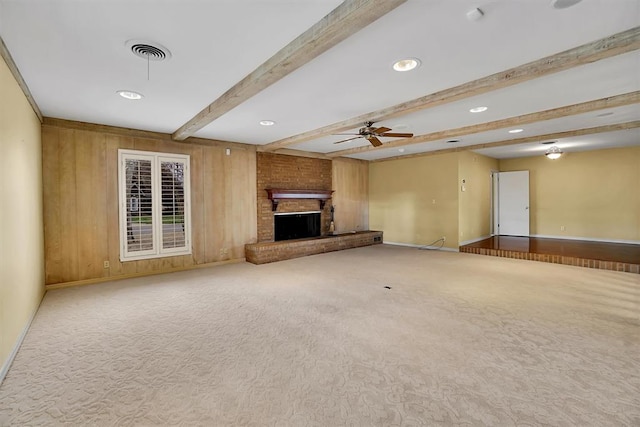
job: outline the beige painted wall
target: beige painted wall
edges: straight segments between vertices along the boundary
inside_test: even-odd
[[[558,160],[552,161],[542,156],[503,160],[499,161],[500,171],[530,170],[530,189],[531,235],[537,235],[635,241],[640,243],[640,147],[620,148],[586,152],[568,153]]]
[[[100,126],[46,119],[42,127],[46,272],[46,284],[54,284],[164,272],[206,264],[244,258],[244,245],[257,240],[256,200],[256,154],[254,146],[211,142],[196,144],[171,141],[169,135],[155,135]],[[131,149],[184,154],[191,155],[191,189],[192,255],[123,262],[119,262],[119,241],[117,167],[117,149]],[[230,155],[224,154],[227,147],[231,148]],[[103,266],[104,261],[109,261],[109,269]]]
[[[458,152],[437,155],[377,162],[369,164],[369,223],[371,229],[383,231],[386,242],[420,245],[426,245],[443,236],[447,238],[445,246],[451,248],[458,248]]]
[[[468,151],[459,152],[458,184],[459,200],[459,241],[462,242],[490,236],[491,228],[491,173],[498,170],[498,160]],[[465,191],[462,191],[463,185]]]
[[[44,293],[44,272],[41,151],[40,122],[8,68],[4,60],[0,59],[0,195],[1,199],[0,208],[0,367],[4,366],[20,335],[25,328],[40,302]]]
[[[338,158],[332,160],[332,183],[334,192],[332,196],[331,204],[335,206],[335,232],[340,233],[354,231],[369,230],[369,163],[365,161],[353,159],[342,159]]]

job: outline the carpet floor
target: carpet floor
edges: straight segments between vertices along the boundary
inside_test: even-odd
[[[4,382],[0,387],[0,425],[27,425],[344,426],[482,425],[499,426],[640,426],[640,275],[485,256],[378,245],[257,266],[241,263],[178,273],[49,291]]]

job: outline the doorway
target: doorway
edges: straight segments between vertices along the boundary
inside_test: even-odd
[[[493,172],[492,177],[493,182],[492,189],[492,213],[493,211],[492,232],[493,235],[525,236],[530,236],[529,193],[529,171],[514,171],[512,172]]]

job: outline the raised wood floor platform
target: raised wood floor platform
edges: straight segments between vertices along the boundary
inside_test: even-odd
[[[503,236],[496,236],[460,247],[460,252],[545,262],[601,269],[634,273],[640,274],[640,245],[630,244],[544,238]]]
[[[262,264],[316,254],[354,248],[382,243],[383,237],[383,231],[360,231],[360,232],[340,234],[307,239],[289,240],[274,242],[266,242],[249,244],[245,245],[245,256],[247,261],[256,264]]]

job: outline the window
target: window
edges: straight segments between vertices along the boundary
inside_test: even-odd
[[[190,219],[189,156],[185,155],[126,150],[119,150],[118,173],[119,179],[120,247],[120,260],[125,261],[187,254],[191,254]]]

